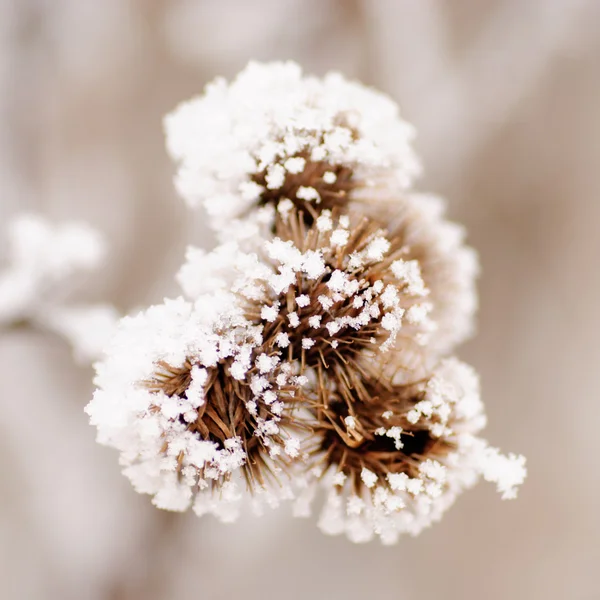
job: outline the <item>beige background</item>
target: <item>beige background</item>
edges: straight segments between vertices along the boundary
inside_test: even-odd
[[[212,245],[201,218],[191,224],[171,185],[172,167],[164,150],[160,117],[218,73],[232,76],[251,58],[294,58],[316,74],[334,67],[390,93],[421,132],[416,144],[427,169],[419,187],[449,196],[451,216],[466,223],[483,265],[479,335],[459,352],[480,370],[490,419],[488,434],[494,444],[529,456],[529,478],[517,502],[503,502],[486,483],[462,497],[439,525],[392,548],[356,545],[320,534],[311,522],[289,520],[284,513],[227,526],[191,515],[172,515],[152,508],[148,498],[136,495],[119,472],[116,453],[97,445],[82,409],[91,395],[91,370],[74,366],[64,342],[39,332],[0,332],[0,599],[118,600],[366,598],[471,600],[600,599],[600,471],[598,467],[600,274],[600,3],[595,0],[337,0],[179,1],[133,0],[0,0],[0,225],[19,209],[37,209],[52,218],[86,218],[109,238],[112,256],[105,270],[87,280],[78,297],[115,302],[124,311],[176,292],[171,278],[187,241]],[[0,260],[5,249],[4,230],[0,226]]]

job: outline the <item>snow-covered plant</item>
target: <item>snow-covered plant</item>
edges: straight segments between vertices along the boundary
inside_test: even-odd
[[[315,369],[319,378],[327,371],[338,373],[340,379],[348,381],[360,376],[379,376],[383,364],[410,350],[420,355],[436,325],[428,316],[431,310],[430,293],[422,277],[418,261],[412,259],[400,236],[387,234],[373,219],[351,215],[336,216],[325,210],[311,226],[305,226],[300,214],[294,210],[283,222],[278,222],[275,237],[264,242],[258,253],[250,254],[241,251],[235,243],[220,247],[208,254],[192,247],[188,253],[188,260],[179,273],[179,279],[186,293],[193,298],[211,286],[225,286],[245,299],[248,317],[261,326],[265,340],[272,340],[273,345],[284,349],[288,361],[299,361],[303,368]],[[230,280],[217,280],[213,274],[222,276],[229,274]]]
[[[376,536],[391,544],[404,531],[414,535],[439,518],[459,494],[482,477],[495,483],[504,498],[514,497],[526,474],[524,457],[502,454],[479,436],[485,420],[476,371],[447,354],[472,333],[476,299],[477,258],[464,243],[464,228],[445,220],[443,200],[415,192],[411,186],[419,166],[410,144],[413,133],[390,98],[331,73],[323,79],[305,77],[295,63],[250,64],[230,85],[220,79],[208,86],[203,96],[184,104],[166,118],[167,146],[179,165],[175,183],[190,207],[204,206],[221,242],[211,253],[191,246],[177,277],[185,295],[124,319],[97,370],[97,389],[87,409],[100,442],[120,450],[124,471],[139,492],[151,494],[157,507],[180,511],[192,507],[198,515],[209,512],[226,521],[234,520],[245,497],[257,508],[293,498],[294,515],[306,516],[314,503],[324,501],[319,522],[321,530],[360,542]]]
[[[303,490],[296,502],[297,515],[306,514],[319,482],[328,491],[319,521],[320,528],[329,534],[345,533],[355,542],[367,541],[377,534],[384,543],[394,543],[400,533],[416,534],[439,518],[460,492],[474,484],[480,476],[496,483],[504,498],[514,497],[526,474],[523,457],[503,456],[477,435],[485,424],[485,416],[479,394],[478,379],[473,369],[453,358],[442,361],[425,380],[406,385],[396,386],[380,380],[365,380],[357,390],[332,391],[326,401],[317,402],[312,410],[312,437],[308,446],[310,471],[301,485]]]
[[[99,388],[86,410],[99,430],[99,440],[121,450],[126,473],[138,491],[153,494],[156,506],[172,510],[186,510],[192,502],[197,513],[212,512],[227,521],[236,514],[242,482],[260,494],[285,483],[280,476],[290,459],[297,457],[299,444],[290,415],[302,380],[265,341],[262,328],[248,320],[236,296],[228,293],[216,293],[191,303],[180,299],[153,306],[136,316],[124,318],[108,350],[108,356],[97,368],[96,382]]]
[[[288,62],[267,64],[250,63],[231,84],[219,78],[206,87],[204,95],[183,104],[165,119],[168,149],[179,165],[175,185],[191,207],[204,205],[215,229],[225,240],[231,236],[246,237],[256,234],[251,224],[271,222],[276,209],[286,211],[291,204],[302,209],[306,218],[312,218],[322,210],[356,203],[368,205],[378,194],[386,196],[390,187],[400,190],[407,189],[421,168],[410,144],[414,134],[413,127],[400,118],[397,105],[385,95],[343,78],[339,73],[330,73],[322,79],[303,75],[299,65]]]
[[[70,342],[73,347],[76,358],[83,362],[91,362],[100,356],[102,349],[114,330],[118,317],[117,311],[109,304],[74,304],[69,300],[74,285],[83,274],[99,268],[106,254],[106,245],[100,235],[85,223],[71,222],[52,224],[39,215],[27,213],[15,216],[8,224],[8,264],[0,274],[0,328],[27,323],[54,331]]]

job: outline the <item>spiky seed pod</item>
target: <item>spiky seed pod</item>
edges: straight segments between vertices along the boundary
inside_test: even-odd
[[[300,514],[306,514],[316,492],[317,478],[328,491],[319,526],[329,534],[346,533],[354,542],[368,541],[375,534],[385,543],[393,543],[402,532],[416,534],[439,518],[460,492],[473,484],[481,476],[497,484],[504,497],[512,497],[525,476],[524,457],[504,456],[476,435],[486,423],[476,375],[470,367],[454,359],[447,359],[441,363],[427,380],[399,387],[378,381],[364,382],[363,389],[372,396],[368,402],[358,398],[352,403],[339,396],[323,407],[317,400],[313,408],[313,436],[307,448],[310,471],[297,505]]]
[[[221,78],[207,86],[202,96],[181,105],[165,119],[168,150],[179,165],[176,181],[177,189],[191,206],[203,205],[209,213],[211,224],[222,238],[255,236],[258,222],[264,220],[271,225],[276,209],[287,210],[294,205],[302,208],[308,221],[322,210],[351,203],[355,191],[375,188],[383,181],[397,189],[406,189],[420,169],[410,144],[414,129],[399,117],[397,105],[385,95],[345,79],[337,73],[330,73],[322,79],[303,75],[299,65],[289,62],[265,64],[250,63],[229,85]],[[257,211],[259,206],[265,206],[271,210]]]
[[[154,306],[135,317],[124,319],[105,359],[97,367],[97,390],[86,410],[97,427],[99,441],[120,450],[125,472],[138,491],[152,494],[155,505],[171,510],[185,510],[193,502],[196,513],[212,512],[224,520],[234,518],[243,480],[257,494],[286,494],[286,482],[277,481],[291,460],[298,456],[299,441],[294,433],[298,427],[288,419],[298,388],[305,379],[294,376],[290,364],[282,363],[277,353],[263,351],[261,327],[248,322],[234,296],[217,294],[213,297],[198,300],[195,305],[180,300]]]
[[[436,437],[431,432],[432,423],[410,423],[407,413],[425,397],[426,381],[399,386],[387,385],[381,381],[363,381],[353,397],[348,398],[348,392],[343,396],[333,390],[326,405],[317,400],[312,409],[314,421],[313,445],[309,452],[315,458],[316,465],[327,470],[333,468],[345,476],[353,493],[360,495],[366,486],[362,476],[366,470],[376,474],[382,485],[389,486],[386,477],[386,473],[403,473],[412,478],[418,477],[420,462],[427,458],[444,457],[454,447],[450,440]]]
[[[428,291],[421,277],[418,262],[404,260],[406,249],[400,237],[387,237],[377,222],[366,218],[323,212],[311,226],[306,225],[301,212],[293,210],[285,218],[276,220],[276,238],[265,243],[263,259],[237,251],[234,245],[207,255],[196,251],[189,254],[187,263],[180,273],[180,281],[187,293],[192,296],[211,287],[228,288],[244,297],[249,307],[245,314],[248,320],[262,326],[265,348],[282,349],[288,363],[299,362],[301,372],[312,371],[325,395],[328,386],[325,380],[334,377],[338,389],[354,389],[356,378],[376,378],[381,374],[383,362],[389,362],[386,352],[394,347],[394,368],[400,368],[398,356],[407,356],[405,368],[414,369],[413,361],[420,358],[422,347],[434,327],[428,319],[429,306]],[[380,354],[377,360],[363,361],[360,356],[370,349]]]
[[[361,391],[360,381],[365,378],[376,378],[381,375],[382,365],[390,360],[392,353],[395,368],[413,370],[422,357],[422,346],[436,326],[427,318],[431,308],[428,290],[422,278],[418,262],[407,260],[408,249],[401,236],[389,235],[376,220],[356,215],[345,215],[326,211],[308,228],[303,221],[302,213],[294,212],[276,222],[277,241],[268,244],[273,259],[273,249],[281,245],[277,240],[284,240],[287,248],[291,246],[309,260],[315,255],[321,258],[324,268],[317,278],[301,269],[297,272],[295,281],[275,299],[280,311],[273,322],[265,325],[265,336],[272,332],[285,332],[291,341],[287,349],[289,359],[299,359],[302,368],[314,370],[325,400],[328,393],[326,379],[333,378],[339,392]],[[364,360],[365,351],[378,356],[376,360]],[[290,312],[297,315],[298,326],[290,318]],[[281,271],[281,262],[275,267]]]
[[[430,291],[428,299],[430,307],[429,319],[434,329],[427,338],[427,353],[433,357],[439,357],[453,351],[456,346],[472,336],[474,328],[474,319],[478,304],[476,285],[479,269],[477,253],[465,243],[466,232],[463,226],[444,218],[446,203],[442,198],[428,194],[403,193],[393,188],[381,188],[378,201],[367,198],[363,204],[356,197],[351,205],[339,206],[333,212],[338,215],[348,214],[355,223],[362,217],[385,232],[387,237],[403,249],[402,259],[417,265],[426,288]],[[283,239],[293,239],[295,244],[302,245],[302,232],[311,228],[290,230],[289,223],[293,223],[296,209],[290,209],[285,212],[281,211],[275,218],[274,234]],[[310,222],[319,215],[310,206],[305,209],[312,210]],[[324,216],[332,213],[324,209]]]
[[[149,406],[151,412],[164,411],[164,396],[175,400],[179,413],[178,418],[181,424],[185,424],[186,430],[204,441],[210,442],[217,448],[222,449],[239,445],[245,456],[241,470],[250,490],[255,487],[264,488],[270,483],[277,483],[279,473],[286,460],[279,466],[273,462],[285,446],[285,438],[280,434],[281,428],[291,428],[289,416],[283,413],[284,405],[295,401],[296,386],[283,386],[278,389],[278,400],[270,404],[255,401],[257,396],[250,383],[260,373],[255,363],[247,372],[243,380],[235,379],[230,372],[235,360],[226,359],[213,366],[201,367],[197,357],[189,356],[181,367],[174,367],[163,361],[157,363],[155,372],[151,379],[141,383],[160,398],[157,404]],[[212,467],[205,464],[199,470],[199,480],[209,481],[212,487],[217,487],[232,476],[230,472],[210,471]],[[204,399],[198,407],[188,406],[189,396],[199,391]],[[180,473],[183,468],[184,451],[179,452],[177,469]],[[165,439],[164,452],[169,453],[168,441]]]

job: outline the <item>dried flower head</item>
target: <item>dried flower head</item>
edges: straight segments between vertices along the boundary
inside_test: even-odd
[[[327,534],[345,533],[355,542],[367,541],[377,534],[384,543],[394,543],[401,532],[416,534],[439,518],[462,490],[474,484],[480,476],[496,483],[504,498],[514,497],[525,476],[524,458],[512,455],[505,457],[476,435],[486,423],[476,374],[470,367],[454,359],[443,361],[427,380],[404,386],[386,385],[380,381],[363,382],[363,391],[370,395],[370,401],[333,394],[326,406],[317,401],[313,409],[313,436],[308,447],[310,474],[303,483],[304,490],[297,502],[297,513],[306,514],[316,491],[317,478],[328,491],[319,524]]]
[[[124,319],[105,360],[97,365],[97,390],[86,410],[97,427],[99,441],[120,450],[125,472],[139,492],[153,494],[155,505],[171,510],[186,510],[193,500],[196,513],[212,512],[226,521],[235,517],[241,490],[238,483],[244,480],[249,488],[260,494],[270,493],[269,488],[286,495],[285,481],[279,490],[272,485],[288,461],[298,456],[299,440],[288,429],[287,404],[294,402],[297,386],[290,365],[282,364],[277,353],[263,351],[261,327],[248,323],[234,297],[222,294],[199,300],[193,305],[180,299],[155,306],[132,318]]]
[[[422,278],[418,261],[405,260],[407,250],[401,237],[390,237],[374,220],[348,215],[337,215],[325,210],[311,226],[306,226],[301,212],[293,211],[276,222],[276,238],[264,242],[262,259],[239,251],[232,245],[209,254],[192,250],[179,278],[186,292],[192,297],[211,286],[230,289],[244,297],[248,307],[246,315],[249,320],[262,325],[266,347],[283,349],[287,362],[298,362],[302,373],[311,369],[326,394],[326,378],[335,378],[337,387],[355,388],[353,382],[357,377],[377,377],[382,369],[382,361],[389,362],[388,356],[373,361],[362,360],[365,350],[382,355],[394,348],[394,365],[399,369],[399,355],[418,355],[434,326],[427,316],[430,310],[429,292]],[[223,276],[230,272],[230,280]]]
[[[209,253],[193,248],[188,249],[187,260],[178,277],[185,293],[192,298],[215,289],[232,289],[259,300],[254,319],[270,300],[268,310],[274,315],[269,331],[292,333],[289,354],[295,358],[304,356],[303,364],[314,367],[318,356],[326,369],[330,358],[348,364],[347,371],[354,373],[356,369],[381,367],[385,360],[387,376],[413,377],[415,370],[423,370],[430,358],[447,352],[470,335],[476,305],[475,280],[477,272],[476,254],[463,244],[463,229],[443,219],[443,205],[434,198],[409,195],[399,206],[394,219],[384,228],[379,220],[362,216],[358,213],[342,214],[325,210],[309,227],[295,208],[275,219],[275,238],[256,246],[257,253],[242,252],[235,243],[228,243]],[[367,357],[355,365],[358,351]],[[382,356],[381,351],[393,346],[395,351]]]
[[[420,168],[410,145],[414,129],[399,117],[397,105],[385,95],[345,79],[337,73],[330,73],[322,79],[303,75],[299,65],[289,62],[265,64],[251,63],[229,85],[221,78],[206,87],[204,95],[181,105],[165,119],[168,149],[179,165],[176,183],[178,190],[191,206],[205,205],[216,231],[248,235],[256,207],[265,206],[272,208],[263,218],[272,221],[273,209],[287,210],[291,206],[302,208],[306,219],[312,219],[323,209],[330,209],[351,202],[354,191],[378,187],[382,179],[397,189],[406,189]]]

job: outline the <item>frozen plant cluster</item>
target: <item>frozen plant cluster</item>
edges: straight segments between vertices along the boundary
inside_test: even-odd
[[[0,328],[14,327],[26,324],[41,327],[61,335],[72,345],[75,356],[81,363],[90,363],[101,355],[102,349],[116,327],[118,312],[109,304],[76,304],[69,299],[77,283],[88,273],[98,269],[103,262],[106,252],[106,245],[100,235],[85,223],[71,222],[52,224],[40,215],[25,213],[13,217],[8,224],[7,266],[0,272]]]
[[[225,521],[234,520],[246,500],[258,511],[289,501],[295,516],[304,517],[319,505],[318,526],[327,534],[343,534],[356,543],[379,537],[383,543],[394,543],[402,533],[416,534],[440,518],[460,493],[482,479],[495,483],[503,498],[514,498],[527,473],[523,456],[502,454],[481,436],[485,415],[476,372],[450,354],[473,330],[477,260],[474,251],[465,245],[463,228],[444,219],[444,201],[413,190],[418,163],[410,144],[413,132],[388,97],[331,73],[322,79],[305,76],[294,63],[250,64],[230,85],[221,78],[208,86],[203,95],[180,106],[165,119],[168,149],[178,164],[176,186],[192,210],[205,209],[221,243],[210,252],[191,246],[177,277],[183,295],[122,320],[97,369],[97,390],[86,409],[102,443],[118,449],[126,476],[161,509],[213,514]]]

